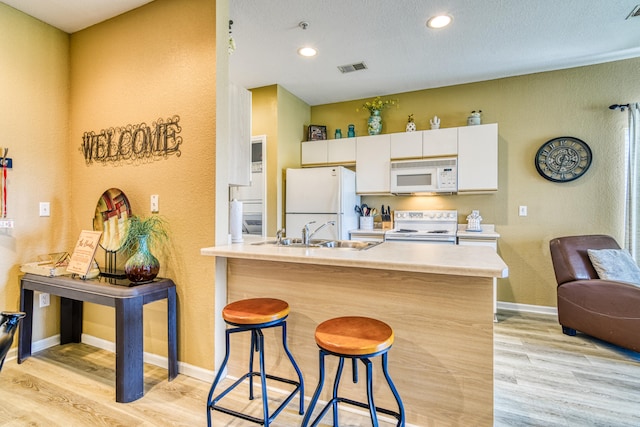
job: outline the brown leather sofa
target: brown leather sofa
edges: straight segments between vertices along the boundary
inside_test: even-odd
[[[550,252],[557,282],[557,301],[558,319],[564,333],[568,335],[575,335],[577,331],[634,351],[640,351],[640,287],[623,282],[599,279],[587,253],[587,249],[619,249],[619,245],[612,237],[605,235],[585,235],[555,238],[550,241]]]

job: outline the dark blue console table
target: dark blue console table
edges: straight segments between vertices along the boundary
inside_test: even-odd
[[[134,401],[144,395],[143,339],[143,306],[148,303],[167,298],[168,330],[168,381],[173,380],[178,374],[177,351],[176,303],[176,285],[169,279],[157,279],[150,283],[133,286],[128,281],[103,278],[91,280],[83,280],[68,276],[48,277],[25,273],[21,281],[21,310],[27,314],[19,327],[18,364],[22,362],[32,354],[33,291],[48,293],[60,296],[60,344],[81,342],[83,301],[109,306],[115,308],[116,342],[116,401],[124,403]]]

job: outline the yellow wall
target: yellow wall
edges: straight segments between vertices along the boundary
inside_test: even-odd
[[[8,157],[13,158],[13,169],[8,171],[7,216],[15,221],[15,228],[0,230],[0,310],[19,310],[19,295],[20,264],[37,260],[37,255],[68,250],[70,242],[68,212],[71,196],[70,191],[69,154],[67,142],[69,68],[69,35],[0,3],[0,100],[0,146],[9,148]],[[51,307],[34,312],[34,341],[54,335],[58,332],[57,300],[52,298]],[[51,217],[39,217],[39,202],[51,202]]]
[[[208,0],[157,0],[136,10],[71,35],[71,122],[67,155],[70,160],[72,189],[69,210],[73,233],[91,227],[91,219],[99,196],[110,187],[121,188],[129,198],[134,214],[148,216],[150,194],[159,194],[160,214],[166,218],[171,228],[171,251],[158,256],[161,262],[160,276],[171,277],[177,284],[179,319],[179,361],[212,368],[213,262],[199,254],[201,247],[211,246],[214,240],[215,194],[215,57],[215,3]],[[159,119],[165,120],[175,115],[180,117],[182,143],[181,154],[148,162],[87,165],[78,150],[84,132],[144,122],[150,124]],[[166,335],[160,332],[166,313],[166,302],[158,302],[145,307],[145,333],[145,351],[166,356]],[[100,306],[90,306],[85,312],[84,333],[114,341],[113,309]]]
[[[624,191],[623,165],[624,151],[624,130],[627,125],[627,115],[607,108],[610,104],[632,102],[640,99],[640,58],[597,65],[394,95],[384,98],[398,98],[400,107],[383,111],[384,133],[404,131],[408,114],[413,114],[419,130],[429,128],[429,119],[437,114],[441,119],[441,127],[465,126],[469,111],[482,109],[484,123],[499,123],[499,190],[496,194],[440,197],[365,197],[364,201],[375,206],[390,204],[393,209],[459,209],[459,223],[466,223],[465,219],[472,209],[479,209],[485,224],[495,224],[500,235],[499,252],[510,268],[509,278],[499,280],[498,299],[502,301],[545,306],[556,306],[555,280],[549,256],[548,241],[555,236],[591,233],[609,233],[622,243]],[[567,135],[586,141],[593,151],[593,163],[586,175],[571,183],[552,183],[539,176],[534,165],[534,154],[544,142],[552,138]],[[349,123],[355,123],[358,136],[366,134],[366,112],[356,112],[365,99],[311,107],[312,123],[327,125],[330,136],[338,126],[344,131]],[[518,205],[528,205],[528,217],[518,217]]]
[[[283,191],[284,181],[284,169],[291,167],[300,167],[300,141],[303,140],[305,126],[309,125],[310,113],[310,106],[279,85],[270,86],[252,89],[252,135],[267,135],[267,236],[274,236],[284,223],[283,215],[284,209]]]

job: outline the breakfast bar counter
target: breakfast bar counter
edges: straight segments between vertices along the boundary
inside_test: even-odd
[[[318,381],[318,350],[314,340],[314,332],[317,325],[327,319],[346,315],[374,317],[389,324],[394,329],[395,341],[389,355],[389,370],[404,402],[408,425],[422,426],[457,425],[492,426],[493,420],[493,278],[507,277],[508,268],[493,249],[485,247],[385,242],[366,250],[342,248],[289,247],[247,242],[201,249],[201,255],[216,257],[216,287],[226,285],[226,301],[216,301],[216,307],[221,309],[226,303],[246,298],[271,297],[286,300],[291,308],[288,320],[289,346],[303,372],[308,398]],[[265,334],[268,370],[278,375],[294,375],[274,341],[278,338],[272,332]],[[375,389],[377,406],[394,407],[393,397],[376,378]],[[229,368],[229,375],[236,376],[245,371],[249,358],[235,357]],[[362,385],[344,381],[340,387],[357,400],[363,396]],[[224,331],[224,323],[216,312],[216,332]],[[383,376],[377,367],[374,375]]]

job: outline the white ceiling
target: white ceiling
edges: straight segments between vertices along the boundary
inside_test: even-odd
[[[230,58],[230,75],[234,82],[247,88],[279,84],[309,104],[315,105],[485,80],[592,64],[640,56],[640,17],[626,19],[640,0],[348,0],[229,0],[230,18],[234,21],[232,32],[237,48]],[[7,4],[69,33],[79,30],[145,4],[150,0],[0,0]],[[424,24],[431,15],[444,12],[453,16],[453,23],[447,29],[429,30]],[[314,59],[297,56],[296,50],[306,44],[314,45],[320,53]],[[336,67],[365,61],[367,70],[343,74]],[[306,31],[297,26],[302,20],[310,23]]]

